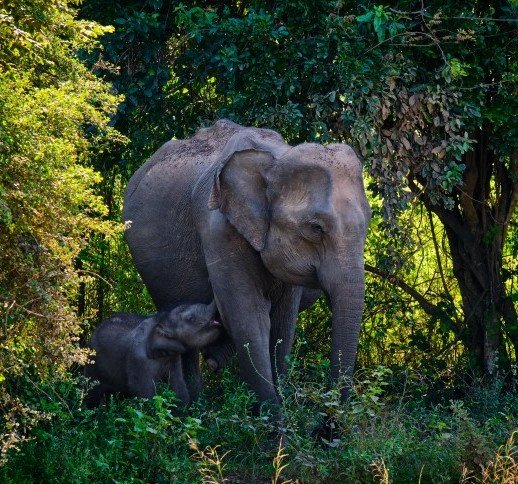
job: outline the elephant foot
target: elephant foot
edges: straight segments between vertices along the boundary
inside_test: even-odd
[[[258,446],[261,452],[262,453],[267,455],[272,458],[280,453],[282,453],[287,446],[287,438],[285,432],[273,432]]]
[[[98,384],[93,387],[89,389],[83,400],[84,404],[87,409],[93,409],[97,407],[106,402],[108,398],[111,393],[110,388],[102,384]]]
[[[286,425],[286,421],[281,409],[280,405],[269,401],[258,403],[252,406],[252,414],[258,417],[264,418],[267,414],[268,417],[266,422],[267,428],[264,436],[264,440],[259,445],[261,451],[272,455],[272,457],[285,448],[286,448],[288,439]]]

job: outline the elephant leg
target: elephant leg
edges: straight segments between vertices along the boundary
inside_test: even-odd
[[[142,398],[150,398],[154,396],[156,392],[156,383],[159,379],[161,366],[158,360],[150,359],[141,355],[129,355],[126,364],[127,386],[127,395]]]
[[[232,358],[236,353],[234,345],[228,333],[224,332],[224,334],[220,336],[216,342],[208,346],[201,351],[207,364],[212,370],[218,372],[227,366],[228,366]]]
[[[153,397],[156,392],[156,383],[154,379],[148,378],[150,379],[142,380],[141,381],[138,387],[130,388],[130,395],[135,397],[144,398],[148,399]]]
[[[212,283],[226,326],[235,345],[240,373],[243,379],[256,394],[259,402],[268,401],[278,404],[278,397],[274,385],[269,350],[270,323],[269,312],[271,303],[260,296],[254,294],[254,288],[247,288],[245,284],[235,291],[231,290],[227,287],[223,287],[219,291],[218,284]]]
[[[274,382],[277,383],[278,378],[284,376],[287,371],[287,364],[286,357],[290,353],[294,338],[296,323],[300,300],[302,295],[302,288],[298,286],[290,286],[284,287],[280,296],[272,305],[270,313],[271,322],[270,343],[270,353],[272,369],[273,369]]]
[[[269,352],[269,322],[265,316],[264,318],[252,318],[251,324],[258,325],[254,328],[250,328],[246,331],[242,332],[236,331],[233,336],[235,342],[238,362],[241,376],[246,383],[254,390],[258,398],[259,402],[269,401],[275,404],[279,403],[274,381]]]
[[[265,270],[260,256],[228,222],[222,213],[213,212],[210,227],[202,235],[208,272],[216,303],[224,325],[235,345],[240,373],[243,379],[255,393],[260,402],[269,401],[278,405],[279,401],[274,384],[269,350],[270,330],[270,313],[271,305],[269,298],[265,296],[272,284],[271,276]]]
[[[86,408],[91,409],[99,406],[102,402],[105,395],[109,392],[109,388],[104,384],[100,383],[89,389],[84,399],[84,401]]]
[[[182,365],[182,355],[177,354],[171,357],[170,362],[166,370],[166,376],[168,385],[171,390],[173,390],[180,401],[182,405],[188,405],[190,402],[190,398],[189,393],[184,376],[184,371]]]
[[[182,363],[182,368],[184,380],[186,384],[190,399],[190,401],[196,401],[199,397],[201,386],[200,364],[199,359],[200,353],[198,349],[192,349],[181,355]]]
[[[300,302],[299,307],[299,312],[310,308],[317,300],[322,294],[322,289],[317,289],[303,288]]]
[[[130,396],[142,398],[151,398],[155,395],[156,391],[156,384],[157,380],[154,374],[151,374],[143,369],[135,369],[136,373],[132,379],[131,377],[128,387],[128,392]]]
[[[106,394],[108,394],[110,390],[109,386],[101,382],[100,383],[101,378],[98,371],[98,367],[94,364],[87,364],[84,370],[84,375],[91,380],[98,381],[93,386],[89,388],[84,398],[85,405],[88,409],[92,409],[99,406],[102,402]]]

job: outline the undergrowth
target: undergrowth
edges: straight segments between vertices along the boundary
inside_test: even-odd
[[[33,408],[50,416],[49,420],[42,420],[33,431],[30,439],[9,452],[7,462],[0,470],[0,481],[4,483],[49,482],[191,482],[349,482],[440,483],[455,482],[514,483],[518,477],[517,433],[512,434],[518,427],[518,395],[505,390],[500,382],[467,390],[462,399],[427,402],[425,389],[415,392],[415,377],[396,375],[385,366],[358,373],[349,405],[340,404],[338,387],[328,389],[325,371],[295,365],[287,378],[280,385],[284,419],[276,423],[267,407],[262,408],[260,415],[252,415],[253,396],[231,371],[225,371],[221,377],[212,377],[201,400],[186,411],[177,409],[175,395],[166,388],[161,388],[156,396],[149,400],[112,398],[106,406],[93,410],[86,410],[81,402],[88,384],[80,378],[29,386],[26,395]],[[279,446],[279,426],[286,445]]]

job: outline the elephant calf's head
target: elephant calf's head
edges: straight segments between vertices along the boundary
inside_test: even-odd
[[[220,322],[216,320],[216,306],[213,301],[210,305],[200,304],[191,304],[181,305],[169,311],[162,312],[157,315],[157,322],[153,336],[153,342],[151,346],[170,347],[172,352],[183,353],[189,349],[197,348],[201,348],[215,341],[222,331],[222,326]]]

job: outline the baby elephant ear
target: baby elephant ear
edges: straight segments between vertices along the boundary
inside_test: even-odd
[[[218,209],[225,214],[230,223],[238,230],[257,251],[261,251],[264,247],[269,224],[268,203],[266,193],[266,172],[274,164],[274,156],[267,146],[250,137],[246,137],[236,140],[231,140],[230,145],[220,161],[210,196],[208,208],[212,210]]]

